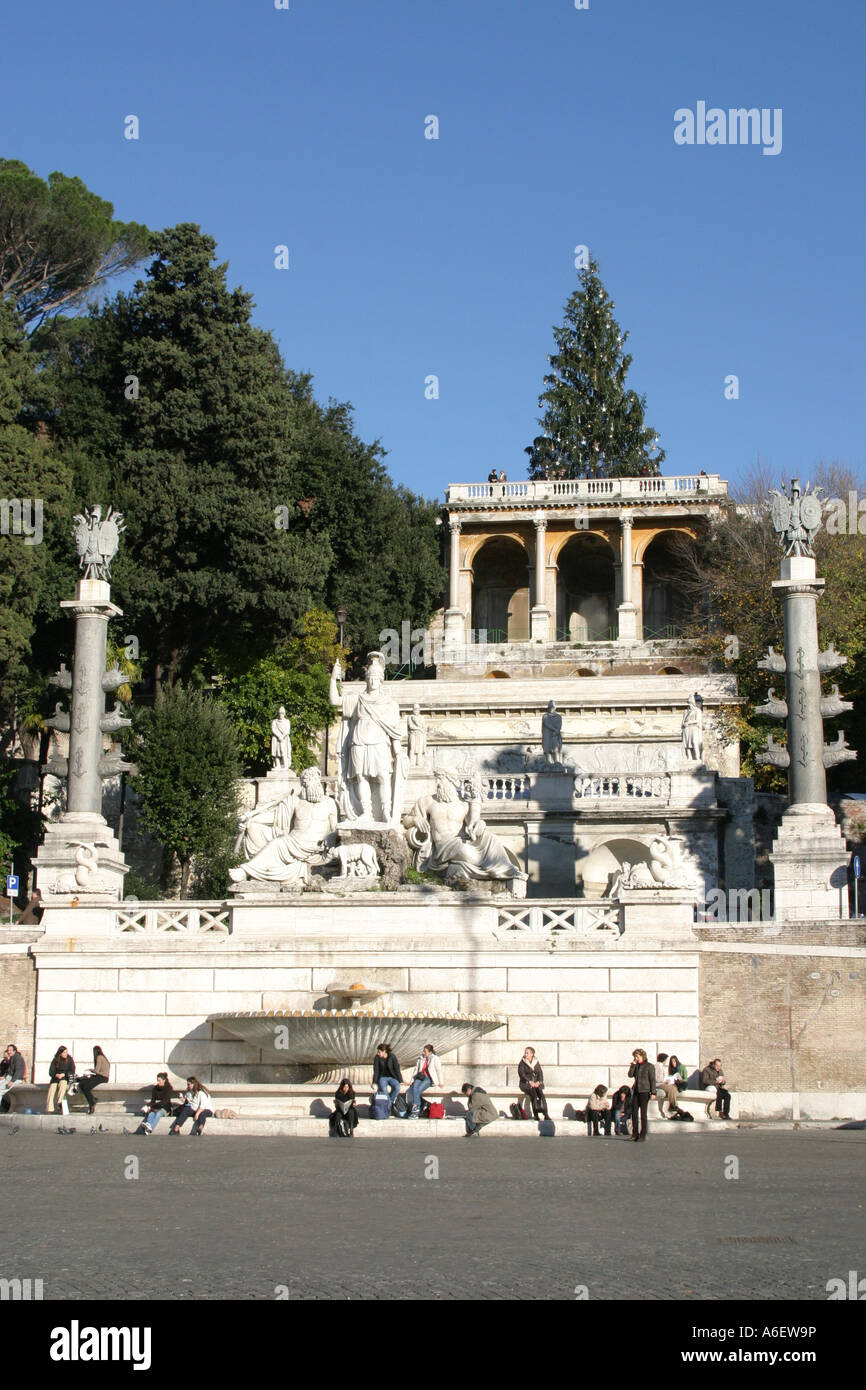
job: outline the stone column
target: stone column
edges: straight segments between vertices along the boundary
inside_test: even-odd
[[[461,518],[452,516],[449,520],[450,542],[449,569],[449,602],[444,614],[444,642],[445,654],[455,655],[455,648],[462,646],[465,639],[463,610],[458,606],[459,596]]]
[[[783,601],[788,749],[769,744],[761,760],[787,767],[790,804],[783,816],[770,856],[774,869],[775,894],[774,913],[779,920],[836,920],[848,917],[847,846],[826,797],[826,765],[854,755],[846,747],[824,747],[821,672],[844,663],[845,658],[834,652],[819,652],[816,604],[824,589],[824,580],[817,577],[815,560],[811,556],[791,554],[781,561],[781,578],[772,585]],[[780,659],[771,655],[761,666],[780,673]]]
[[[623,643],[634,643],[637,639],[637,610],[632,600],[632,530],[633,520],[631,512],[625,510],[620,516],[621,534],[621,582],[622,600],[618,608],[618,642]]]
[[[128,764],[103,753],[104,732],[129,725],[129,720],[105,714],[105,694],[125,682],[121,671],[105,672],[107,629],[110,618],[122,616],[122,611],[110,601],[110,583],[97,578],[79,581],[75,600],[60,603],[75,619],[75,645],[71,684],[65,671],[55,682],[63,688],[71,688],[69,720],[69,754],[66,768],[52,769],[67,774],[67,806],[59,821],[50,824],[34,861],[38,886],[46,906],[75,900],[81,905],[94,905],[120,899],[127,866],[114,834],[102,814],[102,779],[124,771],[135,771]]]
[[[71,706],[67,808],[69,814],[80,812],[101,815],[102,793],[99,765],[102,757],[103,737],[100,721],[104,713],[105,692],[102,683],[106,670],[107,629],[109,618],[121,615],[121,610],[110,602],[110,584],[104,581],[91,579],[79,582],[77,600],[61,602],[60,607],[66,609],[76,619]]]
[[[531,610],[531,630],[530,635],[532,643],[546,643],[550,641],[550,610],[545,602],[546,550],[546,538],[547,520],[543,513],[537,512],[534,517],[535,533],[535,603]]]

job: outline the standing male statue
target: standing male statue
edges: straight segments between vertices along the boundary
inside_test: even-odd
[[[412,712],[407,718],[409,760],[412,766],[421,766],[426,756],[427,748],[427,735],[426,720],[420,710],[420,704],[416,702],[413,706]]]
[[[329,696],[331,705],[341,709],[342,717],[338,748],[342,794],[341,809],[345,817],[368,825],[379,824],[399,827],[408,763],[401,746],[401,727],[399,705],[383,690],[385,670],[381,652],[369,652],[365,676],[365,689],[358,696],[343,693],[337,688],[343,674],[339,661],[335,661],[331,676]]]
[[[682,723],[682,736],[683,750],[687,759],[701,762],[703,754],[702,698],[699,693],[689,694],[687,706]]]
[[[291,722],[286,716],[285,706],[280,706],[277,717],[271,722],[271,753],[274,771],[283,771],[287,773],[291,770],[292,747],[291,742]]]
[[[547,713],[542,716],[542,747],[544,755],[548,764],[556,766],[562,764],[562,716],[556,710],[555,703],[552,699],[548,705]]]

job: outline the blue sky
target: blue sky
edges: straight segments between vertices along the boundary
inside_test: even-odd
[[[124,217],[160,227],[193,220],[216,238],[231,281],[254,293],[256,321],[273,332],[289,366],[313,371],[317,395],[352,401],[361,436],[382,439],[392,477],[431,497],[453,482],[485,478],[492,464],[522,478],[552,333],[576,281],[574,246],[590,246],[635,356],[628,382],[648,399],[646,416],[667,451],[665,473],[705,469],[736,480],[759,456],[779,472],[805,475],[821,457],[863,467],[864,158],[866,20],[862,0],[739,0],[719,6],[684,0],[590,0],[586,11],[567,0],[291,0],[287,11],[266,0],[156,0],[136,6],[90,0],[83,6],[48,2],[6,7],[2,24],[8,60],[0,97],[1,155],[22,159],[44,177],[55,168],[81,177]],[[782,150],[773,157],[755,145],[675,145],[674,111],[708,106],[782,109]],[[140,140],[123,139],[124,116],[139,116]],[[274,269],[274,247],[290,247],[290,269]],[[739,400],[724,399],[726,375],[739,377]],[[439,400],[424,399],[427,375],[439,376]],[[439,140],[424,139],[426,116],[439,117]]]

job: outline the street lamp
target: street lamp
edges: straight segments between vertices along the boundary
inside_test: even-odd
[[[343,630],[347,615],[347,611],[345,607],[341,605],[336,609],[336,617],[339,627],[339,643],[342,648],[343,645]]]

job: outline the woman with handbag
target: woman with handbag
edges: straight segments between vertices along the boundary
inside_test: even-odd
[[[411,1085],[407,1092],[407,1118],[420,1119],[421,1096],[423,1092],[432,1086],[441,1088],[443,1084],[441,1065],[440,1060],[432,1044],[426,1044],[416,1063],[415,1073]]]
[[[528,1098],[534,1119],[549,1119],[547,1103],[544,1093],[544,1077],[542,1067],[536,1059],[535,1049],[530,1046],[525,1049],[523,1057],[518,1065],[519,1090]]]
[[[46,1113],[55,1113],[55,1111],[62,1111],[67,1091],[75,1076],[75,1064],[73,1058],[65,1046],[61,1046],[57,1050],[49,1068],[49,1084],[46,1099]]]
[[[109,1060],[100,1046],[96,1045],[93,1050],[93,1067],[86,1075],[79,1080],[79,1089],[85,1097],[88,1107],[88,1113],[93,1115],[95,1107],[95,1101],[92,1094],[94,1089],[110,1079],[110,1065]]]

